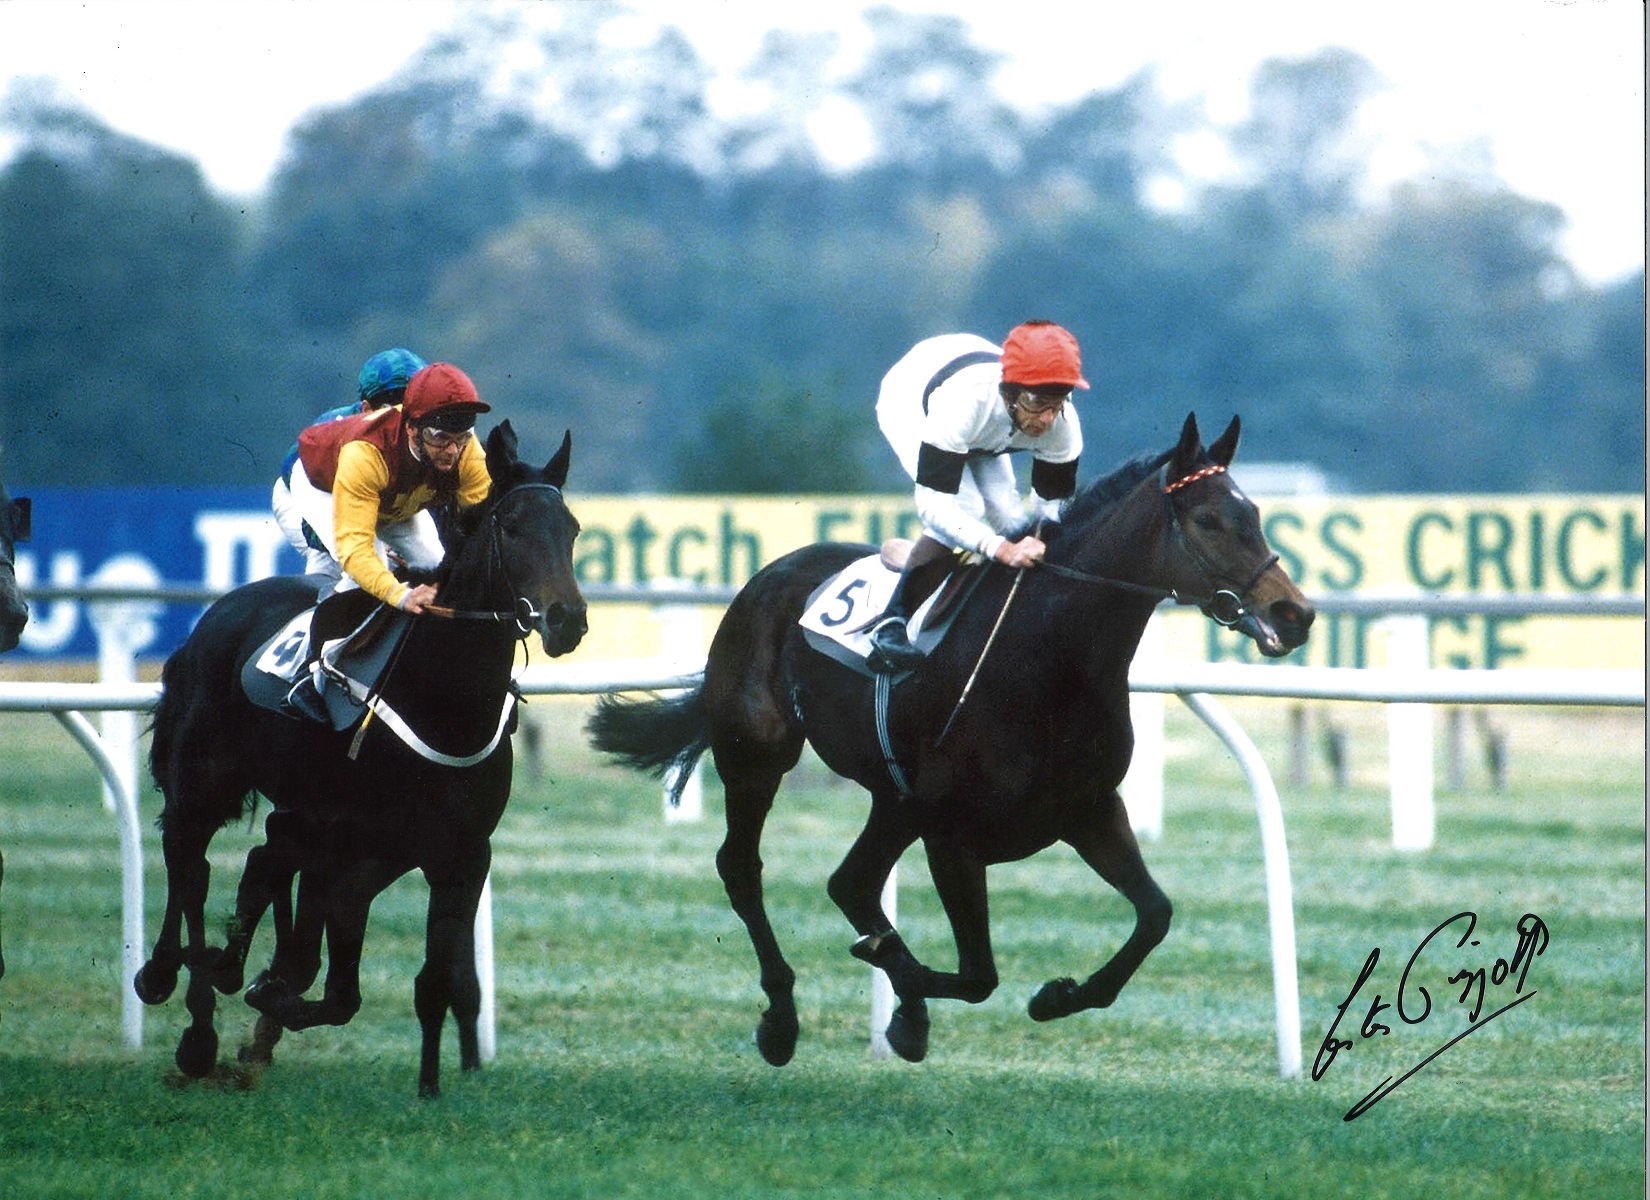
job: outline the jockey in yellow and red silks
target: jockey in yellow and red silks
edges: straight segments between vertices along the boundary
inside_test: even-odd
[[[344,573],[337,590],[358,587],[382,601],[417,615],[435,599],[433,584],[408,585],[395,578],[379,548],[380,543],[410,567],[428,571],[439,564],[444,552],[432,522],[414,520],[421,512],[450,503],[464,509],[485,500],[491,485],[484,452],[473,433],[477,415],[490,410],[465,372],[449,363],[432,363],[411,378],[401,405],[310,426],[299,435],[299,453],[290,484],[295,506]]]

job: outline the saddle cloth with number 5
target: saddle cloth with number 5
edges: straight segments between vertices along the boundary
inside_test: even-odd
[[[886,566],[882,554],[872,554],[855,561],[819,586],[810,597],[799,623],[810,646],[863,674],[875,675],[865,661],[871,649],[871,631],[884,612],[899,578],[899,571]],[[941,642],[967,598],[984,574],[979,565],[957,570],[921,604],[908,622],[907,635],[913,646],[926,655]]]

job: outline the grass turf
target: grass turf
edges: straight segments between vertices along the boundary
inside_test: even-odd
[[[351,1026],[287,1036],[255,1089],[176,1081],[170,1055],[186,1019],[180,996],[147,1014],[145,1047],[135,1056],[121,1048],[117,837],[91,769],[49,717],[8,716],[0,788],[6,976],[0,987],[0,1190],[5,1196],[807,1196],[1636,1197],[1644,1195],[1644,751],[1642,713],[1496,709],[1513,752],[1509,788],[1439,794],[1437,848],[1420,854],[1392,851],[1379,708],[1337,705],[1357,752],[1349,789],[1281,783],[1292,858],[1306,1067],[1373,948],[1382,960],[1337,1029],[1349,1041],[1320,1081],[1278,1079],[1264,888],[1255,819],[1241,775],[1212,736],[1172,705],[1165,836],[1145,856],[1177,907],[1174,929],[1110,1010],[1039,1026],[1025,1018],[1025,1000],[1045,978],[1093,971],[1128,932],[1128,907],[1062,847],[992,871],[993,932],[1004,986],[983,1005],[935,1004],[931,1057],[919,1066],[868,1057],[868,971],[845,954],[852,933],[824,896],[824,882],[864,816],[862,796],[807,759],[781,794],[764,846],[770,914],[798,973],[803,1039],[790,1067],[766,1067],[749,1039],[762,1002],[750,947],[714,876],[720,789],[707,782],[705,822],[665,825],[655,785],[600,762],[581,745],[582,701],[536,701],[549,719],[541,771],[523,769],[494,848],[499,1058],[478,1075],[461,1076],[449,1034],[441,1100],[417,1102],[412,977],[422,956],[423,885],[403,879],[375,907],[363,971],[364,1007]],[[1538,913],[1552,937],[1526,978],[1536,995],[1446,1051],[1353,1123],[1342,1114],[1383,1079],[1403,1074],[1467,1024],[1444,970],[1423,971],[1435,1012],[1366,1039],[1357,1033],[1375,993],[1393,1001],[1404,961],[1431,929],[1462,910],[1478,913],[1480,944],[1426,960],[1444,969],[1511,958],[1520,915]],[[915,853],[901,867],[900,926],[918,955],[944,969],[954,961],[944,918]],[[216,843],[211,915],[222,919],[251,833],[231,828]],[[1282,705],[1232,702],[1271,763],[1285,762]],[[250,1010],[226,997],[218,1012],[225,1059],[250,1028]],[[153,937],[164,888],[155,838],[148,837],[147,936]]]

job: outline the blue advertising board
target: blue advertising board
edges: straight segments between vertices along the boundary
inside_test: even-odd
[[[144,488],[68,489],[20,488],[33,502],[32,541],[17,548],[17,574],[20,587],[73,588],[94,585],[135,587],[181,585],[223,590],[273,574],[298,574],[303,570],[301,558],[286,542],[272,518],[268,488]],[[44,599],[30,600],[31,615],[16,658],[92,658],[98,653],[87,602]],[[151,605],[153,634],[139,650],[143,657],[164,657],[180,644],[202,611],[203,605]]]

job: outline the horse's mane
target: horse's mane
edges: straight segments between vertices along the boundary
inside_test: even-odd
[[[1146,478],[1160,469],[1173,454],[1173,449],[1159,453],[1139,455],[1078,491],[1066,505],[1062,514],[1062,525],[1074,527],[1085,526],[1100,519],[1119,501]]]

